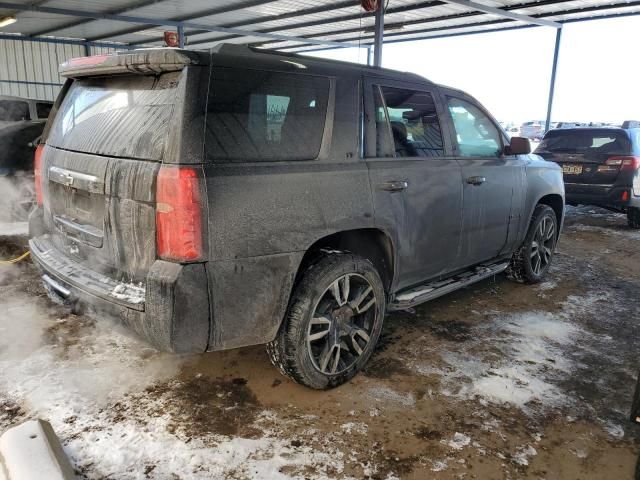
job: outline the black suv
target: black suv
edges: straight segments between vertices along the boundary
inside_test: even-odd
[[[640,122],[626,121],[621,128],[613,127],[557,129],[548,131],[534,153],[557,163],[563,168],[567,204],[590,204],[627,213],[629,227],[640,228]]]
[[[71,60],[60,67],[68,79],[56,103],[36,156],[38,207],[30,218],[31,252],[52,297],[74,305],[92,304],[99,312],[111,312],[159,349],[176,352],[204,352],[267,343],[271,360],[290,378],[314,388],[329,388],[348,380],[367,362],[378,339],[386,311],[406,309],[506,270],[513,280],[539,282],[549,267],[563,219],[564,193],[560,167],[530,154],[529,140],[508,137],[477,101],[460,91],[441,86],[411,74],[227,45],[203,53],[162,48]]]

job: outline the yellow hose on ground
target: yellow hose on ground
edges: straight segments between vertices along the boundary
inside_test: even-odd
[[[30,255],[30,251],[27,250],[26,252],[19,256],[15,258],[8,260],[0,260],[0,265],[4,265],[13,264],[17,263],[23,260]]]

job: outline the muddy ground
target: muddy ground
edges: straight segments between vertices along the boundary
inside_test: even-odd
[[[378,350],[365,372],[346,385],[328,392],[312,391],[288,381],[271,366],[262,346],[181,358],[157,353],[108,320],[74,315],[50,303],[39,284],[35,269],[28,263],[0,271],[0,432],[31,417],[47,418],[59,434],[80,478],[356,478],[449,479],[460,478],[631,479],[640,444],[640,428],[629,423],[629,408],[639,364],[640,233],[627,229],[625,217],[596,208],[570,208],[549,280],[535,287],[515,284],[500,276],[415,309],[388,316]],[[20,237],[5,238],[0,241],[0,255],[5,258],[20,251]]]

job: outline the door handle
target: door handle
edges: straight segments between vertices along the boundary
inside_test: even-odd
[[[486,178],[481,176],[471,176],[466,179],[466,183],[471,185],[478,186],[486,182]]]
[[[395,192],[402,191],[408,188],[409,185],[407,181],[386,181],[378,186],[383,190],[391,192]]]

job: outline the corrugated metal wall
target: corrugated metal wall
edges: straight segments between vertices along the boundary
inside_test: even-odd
[[[70,58],[85,55],[85,45],[75,45],[15,40],[0,40],[0,95],[8,95],[45,100],[55,100],[59,90],[64,80],[58,74],[58,65]],[[93,47],[89,48],[91,55],[115,52],[115,48]]]

